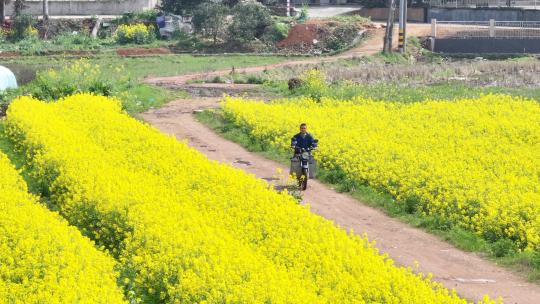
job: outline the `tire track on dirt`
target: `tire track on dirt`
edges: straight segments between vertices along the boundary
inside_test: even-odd
[[[333,221],[347,230],[352,229],[358,234],[366,233],[381,251],[388,254],[398,265],[414,267],[415,263],[419,263],[419,272],[432,273],[434,280],[438,281],[448,288],[454,288],[460,295],[469,299],[480,300],[486,293],[491,297],[500,297],[507,303],[533,304],[540,302],[540,286],[530,283],[512,272],[483,259],[474,253],[465,253],[432,235],[389,217],[380,211],[362,204],[348,195],[339,193],[317,181],[311,181],[303,199],[310,204],[312,212]],[[172,134],[180,140],[187,140],[189,145],[197,149],[211,159],[226,163],[249,172],[271,183],[276,173],[276,169],[288,170],[284,166],[247,151],[240,146],[224,139],[196,120],[192,114],[194,110],[219,107],[218,98],[204,98],[202,99],[178,100],[170,103],[159,109],[153,109],[141,114],[142,118],[165,133]]]

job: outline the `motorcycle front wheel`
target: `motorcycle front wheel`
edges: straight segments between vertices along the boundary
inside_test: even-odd
[[[300,186],[301,190],[305,190],[307,189],[307,185],[308,181],[309,173],[308,169],[304,169],[306,168],[302,169],[302,174],[300,178]]]

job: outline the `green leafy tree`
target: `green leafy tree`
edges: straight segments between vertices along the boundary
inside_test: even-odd
[[[196,7],[206,1],[204,0],[161,0],[161,9],[167,12],[180,15],[191,14]]]
[[[270,13],[267,7],[257,2],[248,2],[244,3],[240,3],[234,6],[232,10],[233,16],[233,21],[229,29],[231,36],[235,39],[245,42],[260,38],[264,34],[267,27],[273,24],[273,21]]]
[[[219,35],[224,33],[226,29],[225,24],[226,18],[229,11],[228,7],[220,3],[212,2],[206,2],[201,4],[196,8],[194,12],[192,21],[196,31],[201,34],[208,37],[212,37],[214,45],[217,43],[217,39]]]

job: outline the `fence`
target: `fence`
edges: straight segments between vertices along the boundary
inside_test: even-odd
[[[488,21],[438,21],[435,19],[431,19],[431,36],[435,38],[459,38],[463,39],[478,38],[502,38],[525,39],[540,39],[540,21],[496,21],[492,19]]]
[[[540,9],[540,0],[429,0],[429,7],[450,8],[505,8],[503,7],[512,8],[539,9]]]

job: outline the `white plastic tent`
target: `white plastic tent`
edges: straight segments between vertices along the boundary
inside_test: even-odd
[[[5,67],[0,65],[0,90],[4,90],[10,88],[17,88],[17,82],[14,74],[12,71]]]

